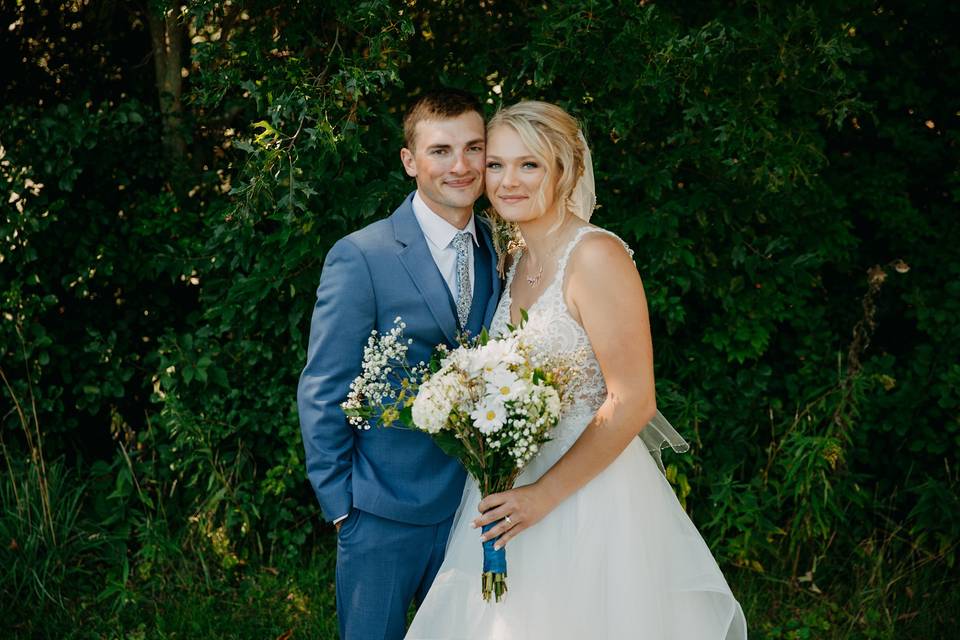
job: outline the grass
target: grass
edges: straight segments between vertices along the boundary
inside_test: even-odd
[[[331,548],[319,547],[299,566],[292,565],[282,569],[264,566],[243,569],[236,575],[211,584],[180,584],[177,589],[159,591],[147,604],[141,614],[126,610],[120,618],[124,627],[133,628],[138,634],[124,637],[169,639],[180,638],[337,638],[333,576],[334,553]]]
[[[797,580],[777,579],[775,571],[765,574],[743,571],[727,572],[728,580],[746,612],[752,638],[779,640],[827,639],[832,640],[916,640],[950,638],[960,622],[960,575],[950,563],[956,548],[948,548],[938,557],[919,548],[897,528],[864,541],[852,548],[834,548],[826,560],[821,560],[815,574],[811,572]],[[783,576],[790,573],[783,567]]]
[[[250,639],[337,638],[333,583],[334,550],[331,544],[320,544],[303,562],[280,568],[263,565],[244,566],[207,581],[199,562],[191,565],[182,557],[165,567],[155,567],[149,580],[130,579],[122,596],[108,599],[97,598],[97,586],[88,585],[78,597],[68,600],[66,605],[36,616],[27,604],[4,603],[0,636],[7,638],[96,639],[123,640],[216,638],[221,639]],[[101,588],[107,579],[105,574],[100,581]]]
[[[132,525],[128,515],[120,513],[111,533],[100,520],[84,518],[83,507],[85,492],[104,489],[81,481],[58,461],[43,470],[36,464],[9,465],[0,492],[0,639],[164,640],[205,638],[249,640],[336,639],[337,635],[334,582],[336,544],[332,528],[326,526],[299,557],[271,565],[256,557],[227,569],[214,548],[199,546],[195,537],[181,539],[167,533],[167,519],[143,516]],[[956,544],[950,545],[938,556],[924,551],[899,528],[849,548],[832,547],[817,569],[796,581],[777,577],[791,575],[787,561],[762,573],[726,567],[728,582],[744,608],[753,640],[941,640],[960,627],[960,576],[948,560],[956,555]]]
[[[124,599],[98,600],[94,586],[71,590],[78,595],[40,613],[26,602],[3,607],[3,638],[101,639],[122,640],[213,638],[253,640],[337,639],[333,578],[335,547],[332,535],[327,535],[301,560],[277,567],[249,564],[207,580],[199,564],[183,556],[165,566],[155,566],[149,579],[130,578]],[[728,569],[726,574],[747,615],[752,639],[765,640],[941,639],[960,622],[960,590],[956,574],[942,564],[909,565],[891,560],[881,582],[871,584],[856,582],[869,574],[850,570],[849,563],[815,581],[793,583],[744,570]],[[863,559],[856,559],[857,566],[863,569]]]

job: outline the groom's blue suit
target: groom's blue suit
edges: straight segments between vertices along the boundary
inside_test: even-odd
[[[388,332],[399,315],[406,324],[403,337],[412,339],[407,356],[411,363],[428,360],[436,344],[454,345],[458,329],[454,299],[438,269],[415,216],[411,193],[392,215],[338,241],[327,254],[317,292],[306,362],[298,387],[298,406],[309,479],[328,521],[348,514],[338,533],[337,602],[341,637],[353,640],[403,637],[408,603],[423,598],[441,562],[451,521],[460,499],[465,477],[461,465],[444,454],[426,434],[403,428],[373,428],[361,431],[349,426],[340,407],[354,378],[360,373],[363,349],[372,330]],[[466,328],[473,336],[490,323],[499,298],[501,285],[488,229],[478,221],[476,227],[481,246],[474,248],[474,291]]]

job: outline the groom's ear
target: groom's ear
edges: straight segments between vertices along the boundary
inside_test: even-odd
[[[400,155],[401,161],[408,176],[413,177],[417,177],[417,169],[413,151],[405,147],[400,150]]]

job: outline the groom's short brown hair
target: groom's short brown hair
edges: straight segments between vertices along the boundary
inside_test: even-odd
[[[426,92],[415,100],[408,109],[403,119],[404,141],[406,148],[413,150],[415,142],[416,126],[420,121],[453,118],[474,110],[483,120],[484,116],[479,100],[471,93],[456,89],[443,88]]]

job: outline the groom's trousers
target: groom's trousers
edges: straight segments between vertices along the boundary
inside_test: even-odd
[[[336,575],[336,598],[341,640],[401,640],[405,634],[407,610],[413,600],[418,606],[425,597],[442,562],[453,516],[435,525],[413,525],[383,518],[354,508],[339,530]]]

